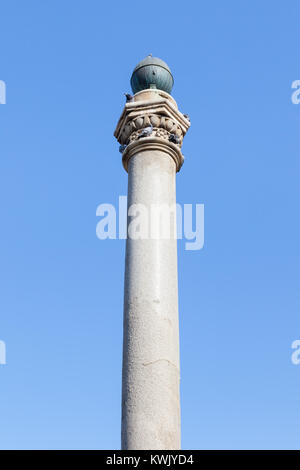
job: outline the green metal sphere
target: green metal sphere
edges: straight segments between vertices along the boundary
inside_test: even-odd
[[[130,84],[131,82],[131,87],[134,94],[140,91],[147,89],[155,88],[166,92],[170,94],[174,83],[174,79],[168,66],[165,62],[158,58],[149,55],[138,64],[135,68],[132,74]]]

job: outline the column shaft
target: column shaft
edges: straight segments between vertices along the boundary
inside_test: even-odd
[[[122,449],[180,449],[179,346],[178,309],[177,269],[177,240],[172,236],[168,239],[127,239],[126,250],[124,313],[123,363],[122,384]],[[176,166],[174,160],[166,153],[160,150],[145,150],[133,155],[128,161],[128,208],[133,204],[144,204],[150,210],[152,204],[166,204],[173,207],[176,203],[175,184]]]

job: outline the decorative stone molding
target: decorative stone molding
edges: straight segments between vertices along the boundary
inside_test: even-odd
[[[175,100],[165,92],[154,90],[145,90],[134,95],[134,100],[126,104],[114,134],[118,141],[122,146],[126,146],[122,159],[124,167],[127,172],[128,160],[133,153],[151,149],[155,150],[159,148],[169,154],[174,160],[178,172],[183,162],[183,157],[180,150],[184,136],[190,125],[189,121],[178,109]],[[141,130],[152,126],[152,131],[150,135],[146,137],[141,137]],[[169,140],[172,134],[178,137],[178,143],[174,143]]]
[[[139,139],[139,136],[142,129],[146,127],[153,126],[153,131],[152,136],[160,137],[168,140],[170,135],[174,134],[178,136],[180,140],[180,146],[181,148],[183,137],[183,132],[181,128],[175,121],[175,120],[165,116],[157,114],[145,114],[137,117],[128,122],[123,128],[120,138],[119,142],[126,145],[135,140]]]
[[[174,160],[176,167],[176,171],[178,172],[183,164],[184,158],[180,150],[179,146],[171,142],[152,136],[131,142],[126,148],[123,153],[122,157],[122,161],[124,169],[128,172],[128,163],[130,158],[137,153],[144,151],[155,151],[160,150],[167,154]]]

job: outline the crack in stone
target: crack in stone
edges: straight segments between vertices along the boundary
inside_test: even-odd
[[[159,362],[164,361],[165,361],[169,364],[176,368],[176,369],[179,373],[179,370],[177,366],[167,359],[161,358],[163,359],[159,359],[148,363],[142,363],[143,366],[147,366],[152,365]]]

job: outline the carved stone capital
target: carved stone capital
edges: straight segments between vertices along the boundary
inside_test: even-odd
[[[125,170],[128,171],[128,163],[130,158],[137,153],[145,151],[155,151],[160,150],[167,154],[174,160],[176,167],[176,171],[178,172],[183,164],[184,158],[180,150],[179,146],[173,143],[157,137],[150,136],[139,140],[133,141],[127,146],[123,153],[122,158],[122,162]]]
[[[178,172],[183,162],[183,157],[181,153],[181,148],[184,136],[190,125],[189,119],[180,112],[174,99],[165,92],[158,90],[144,90],[134,95],[134,100],[126,104],[121,116],[114,134],[120,144],[125,148],[122,159],[124,167],[127,172],[127,164],[130,157],[135,153],[145,150],[161,150],[169,154],[174,160]],[[144,137],[140,134],[144,128],[150,128],[151,132],[149,136]]]

